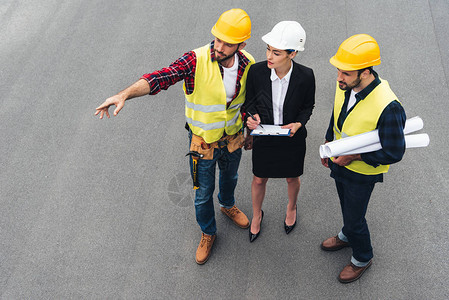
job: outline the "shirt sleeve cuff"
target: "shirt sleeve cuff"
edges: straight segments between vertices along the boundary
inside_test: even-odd
[[[158,93],[160,90],[159,84],[156,78],[154,77],[150,74],[145,74],[139,78],[147,81],[150,87],[150,90],[149,95],[153,95]]]
[[[368,153],[362,153],[361,156],[362,161],[374,167],[377,167],[381,164],[372,161],[370,158],[370,154]]]

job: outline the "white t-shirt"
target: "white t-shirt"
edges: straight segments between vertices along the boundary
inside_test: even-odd
[[[223,68],[223,81],[226,93],[226,95],[227,103],[231,102],[234,95],[235,95],[236,89],[236,85],[238,70],[238,57],[236,53],[234,57],[234,63],[232,67],[226,68],[222,66]]]
[[[349,99],[347,109],[347,113],[353,105],[356,103],[356,97],[354,96],[357,94],[353,91],[355,90],[351,90],[351,93]]]

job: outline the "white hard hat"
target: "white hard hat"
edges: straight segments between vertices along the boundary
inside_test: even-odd
[[[273,29],[267,34],[262,37],[262,40],[266,43],[275,48],[283,50],[289,50],[304,51],[304,46],[306,38],[306,34],[305,31],[299,23],[295,21],[281,21],[273,27]]]

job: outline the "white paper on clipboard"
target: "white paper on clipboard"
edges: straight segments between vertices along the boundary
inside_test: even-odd
[[[258,125],[251,133],[251,135],[258,136],[289,136],[290,132],[290,129],[285,129],[281,128],[281,126],[274,125],[270,125],[262,124],[263,128]]]

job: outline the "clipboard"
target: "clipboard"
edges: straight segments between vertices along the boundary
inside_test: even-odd
[[[291,130],[289,129],[284,129],[277,125],[268,125],[262,124],[263,128],[259,126],[258,126],[252,131],[250,135],[257,136],[289,136]]]

